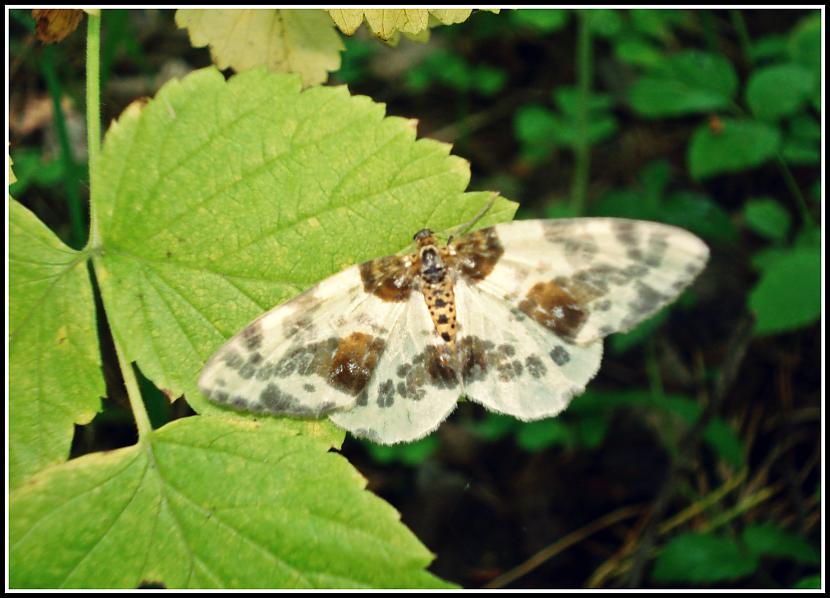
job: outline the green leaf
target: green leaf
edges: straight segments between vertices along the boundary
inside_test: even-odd
[[[782,35],[774,34],[765,36],[753,41],[750,54],[753,61],[757,63],[780,61],[787,56],[787,52],[788,42],[786,37]]]
[[[646,40],[639,38],[631,38],[627,39],[622,39],[616,43],[614,47],[615,57],[620,61],[631,65],[650,69],[655,67],[664,60],[662,51],[652,43]]]
[[[11,495],[9,541],[9,586],[16,588],[133,588],[152,582],[170,588],[291,588],[450,587],[423,570],[433,557],[403,525],[394,509],[364,489],[366,482],[341,455],[329,452],[327,444],[300,436],[287,436],[280,431],[254,422],[213,417],[192,417],[174,421],[133,447],[84,456],[43,472]]]
[[[659,219],[664,222],[690,230],[707,240],[729,243],[737,241],[739,233],[728,212],[710,197],[704,194],[693,191],[678,191],[673,193],[666,199],[661,207]]]
[[[723,129],[716,132],[707,125],[701,125],[694,133],[688,152],[688,165],[694,179],[700,179],[729,172],[736,172],[757,166],[774,157],[780,145],[780,132],[774,127],[757,121],[743,120],[723,119]]]
[[[599,37],[610,38],[614,38],[623,30],[624,24],[623,18],[618,10],[606,9],[593,9],[587,12],[588,25],[593,33]]]
[[[66,246],[26,208],[13,199],[9,201],[9,487],[14,488],[31,475],[50,465],[62,462],[68,457],[75,424],[88,423],[100,407],[100,397],[105,394],[97,335],[95,308],[85,255]]]
[[[367,441],[360,441],[375,462],[383,464],[400,463],[409,466],[418,466],[439,449],[439,440],[437,435],[433,434],[414,442],[391,445],[382,445]]]
[[[632,107],[642,115],[655,118],[711,111],[728,107],[731,103],[737,90],[738,80],[734,69],[730,62],[721,56],[693,50],[687,50],[678,53],[659,63],[650,74],[639,79],[630,89],[629,100]]]
[[[22,148],[12,152],[15,162],[16,181],[10,181],[10,192],[12,196],[19,197],[23,195],[30,186],[52,187],[57,185],[64,175],[64,165],[60,158],[45,159],[39,150],[26,148]]]
[[[484,65],[479,65],[473,72],[473,85],[476,91],[486,96],[491,96],[500,92],[507,81],[507,75],[504,70]]]
[[[783,158],[787,163],[797,165],[804,165],[819,164],[821,158],[820,147],[816,142],[798,138],[790,137],[784,140],[781,150],[781,154]]]
[[[609,345],[612,352],[617,353],[623,353],[641,344],[658,330],[665,322],[671,310],[667,307],[642,322],[633,329],[628,332],[611,335],[609,339]]]
[[[759,335],[774,334],[798,329],[812,324],[818,320],[821,315],[821,255],[819,249],[797,247],[766,262],[761,278],[749,295],[749,308],[756,316],[755,333]]]
[[[791,218],[789,212],[777,201],[771,198],[758,198],[747,201],[744,207],[744,218],[748,227],[760,235],[768,239],[779,242],[785,240],[791,224]]]
[[[760,68],[753,72],[747,85],[746,99],[750,109],[754,115],[760,119],[768,121],[775,121],[798,112],[807,102],[813,90],[815,83],[812,72],[807,68],[797,64],[782,64]]]
[[[410,244],[413,231],[429,226],[439,232],[470,220],[492,197],[487,193],[464,193],[470,176],[468,162],[449,154],[449,146],[427,139],[415,140],[415,123],[399,118],[384,118],[384,107],[363,96],[351,97],[345,87],[315,87],[300,93],[299,78],[256,70],[242,72],[226,82],[217,70],[209,67],[166,85],[140,112],[128,111],[108,132],[101,157],[98,192],[94,198],[102,246],[95,268],[115,339],[123,348],[126,360],[136,362],[148,379],[174,396],[184,395],[197,412],[224,411],[204,400],[195,383],[205,362],[223,342],[258,315],[351,264],[399,251]],[[280,418],[273,420],[290,429],[329,433],[336,429],[328,424]],[[479,225],[510,219],[516,204],[499,199]]]
[[[740,468],[744,461],[744,449],[740,438],[732,426],[720,418],[713,418],[707,425],[703,433],[703,439],[715,452],[719,456],[736,469]]]
[[[514,118],[514,133],[521,144],[524,157],[531,160],[540,160],[548,157],[556,145],[555,137],[561,125],[561,119],[553,112],[538,104],[527,104],[518,109]]]
[[[817,565],[820,561],[820,555],[819,550],[808,542],[801,536],[783,529],[774,523],[758,523],[745,528],[742,536],[744,543],[750,551],[759,556],[769,556],[781,558],[808,565]]]
[[[538,452],[554,446],[568,446],[573,444],[575,439],[573,433],[566,423],[560,419],[544,419],[525,423],[518,429],[517,438],[517,444],[523,449],[529,452]]]
[[[821,41],[821,13],[816,11],[804,18],[792,31],[788,40],[790,57],[797,62],[812,69],[814,73],[820,73],[822,60]]]
[[[684,533],[672,539],[657,556],[652,574],[653,580],[659,583],[708,583],[739,579],[753,573],[758,567],[757,557],[751,553],[744,552],[734,539],[710,534]]]
[[[672,28],[676,26],[682,26],[686,24],[688,20],[688,16],[685,11],[677,10],[669,10],[663,9],[659,10],[649,9],[634,9],[627,12],[635,31],[640,33],[646,35],[662,42],[668,42],[672,37]]]
[[[178,26],[187,29],[192,44],[196,47],[210,46],[212,58],[220,69],[232,68],[238,72],[262,66],[276,72],[301,74],[304,85],[309,86],[325,82],[329,72],[340,68],[340,53],[345,48],[329,17],[324,10],[276,9],[179,9],[174,17]]]
[[[514,417],[487,411],[483,419],[474,422],[470,422],[468,426],[474,434],[487,441],[495,441],[505,437],[519,430],[523,424]]]
[[[542,33],[551,33],[560,30],[567,24],[568,14],[567,10],[555,9],[521,9],[517,10],[512,10],[508,13],[511,21],[514,25],[525,27],[535,30]]]
[[[553,95],[554,101],[562,114],[572,117],[576,116],[581,103],[582,103],[580,90],[572,86],[559,86],[554,89]],[[610,95],[601,93],[592,93],[588,99],[588,109],[589,113],[604,112],[610,110],[613,106],[613,99]]]
[[[796,589],[822,589],[822,578],[821,574],[817,574],[809,576],[803,578],[793,586],[795,590]]]

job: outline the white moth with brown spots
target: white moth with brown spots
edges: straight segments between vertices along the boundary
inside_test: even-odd
[[[203,393],[213,401],[236,409],[298,417],[328,417],[354,434],[384,444],[411,441],[430,433],[449,415],[462,395],[495,411],[528,421],[558,415],[598,371],[602,353],[602,337],[630,329],[671,301],[702,271],[708,258],[708,247],[686,230],[651,222],[606,218],[575,219],[519,221],[481,229],[440,245],[428,228],[415,234],[415,253],[385,257],[350,267],[259,317],[217,351],[204,368],[198,383]]]

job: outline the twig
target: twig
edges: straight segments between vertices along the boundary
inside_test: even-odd
[[[655,544],[661,519],[674,496],[679,478],[698,447],[703,431],[713,415],[718,412],[723,399],[737,376],[752,335],[752,318],[746,314],[737,325],[730,339],[726,354],[726,360],[713,390],[710,394],[711,399],[701,415],[692,427],[686,431],[679,443],[679,451],[662,485],[654,502],[638,546],[634,552],[632,564],[625,585],[630,588],[640,587],[646,563],[650,560]]]
[[[539,551],[526,561],[487,583],[483,588],[492,589],[502,588],[537,568],[547,561],[568,548],[600,530],[642,512],[644,505],[631,505],[611,512],[572,532]]]

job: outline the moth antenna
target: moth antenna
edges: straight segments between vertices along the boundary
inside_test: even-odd
[[[453,237],[462,236],[471,230],[476,223],[483,218],[492,207],[499,196],[499,192],[493,192],[489,200],[470,221],[452,229],[453,231],[457,231],[450,235],[447,242],[448,244],[452,241]]]

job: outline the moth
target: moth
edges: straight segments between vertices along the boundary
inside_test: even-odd
[[[257,318],[218,350],[201,371],[199,389],[214,402],[240,410],[308,418],[327,417],[353,434],[383,444],[413,441],[431,432],[452,412],[461,395],[492,410],[528,421],[558,415],[600,368],[603,336],[630,329],[671,301],[704,269],[710,251],[698,237],[684,230],[660,223],[612,218],[577,218],[573,219],[516,221],[483,228],[441,244],[428,228],[415,233],[413,253],[383,257],[349,267]]]

